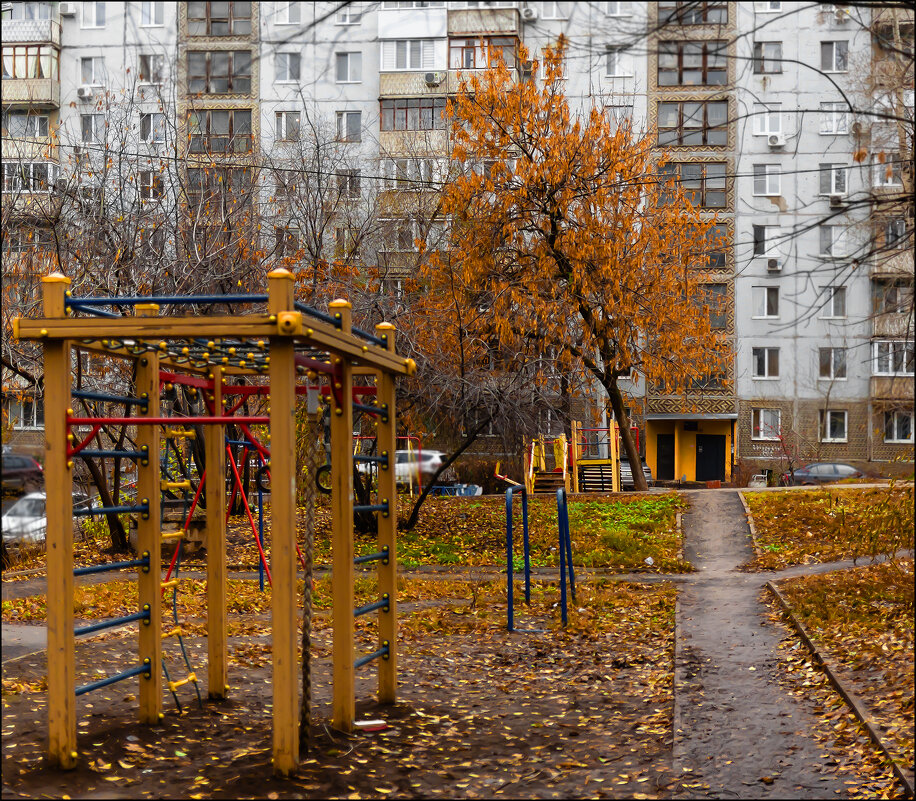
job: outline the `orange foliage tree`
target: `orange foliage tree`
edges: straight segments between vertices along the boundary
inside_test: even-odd
[[[452,115],[453,158],[465,166],[442,190],[441,212],[452,222],[449,250],[432,254],[427,277],[432,287],[461,298],[469,309],[486,308],[487,313],[466,315],[479,325],[481,338],[497,338],[501,347],[528,351],[535,342],[542,354],[551,354],[551,375],[584,371],[604,389],[620,427],[624,448],[632,466],[641,463],[630,429],[619,381],[635,371],[650,385],[662,385],[674,393],[721,371],[729,354],[710,324],[711,298],[703,292],[702,271],[709,247],[708,232],[715,221],[691,205],[689,194],[673,180],[665,182],[658,177],[666,159],[655,154],[651,137],[638,138],[627,123],[617,128],[602,109],[594,108],[579,118],[572,113],[562,89],[562,62],[565,46],[562,38],[556,46],[545,48],[542,62],[533,62],[531,80],[516,81],[501,59],[463,83],[448,112]],[[641,471],[633,470],[637,490],[647,488]]]

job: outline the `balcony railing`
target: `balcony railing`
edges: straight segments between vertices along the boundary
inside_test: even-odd
[[[504,7],[502,8],[482,8],[458,10],[450,10],[448,17],[448,35],[453,36],[473,36],[487,34],[517,34],[519,30],[519,12],[517,8]]]
[[[4,106],[30,107],[39,108],[60,106],[60,81],[52,78],[31,78],[21,79],[13,78],[2,80],[2,102]]]
[[[2,24],[2,36],[5,44],[18,43],[49,43],[59,47],[61,39],[61,26],[59,21],[51,19],[25,20],[11,20],[3,19]]]

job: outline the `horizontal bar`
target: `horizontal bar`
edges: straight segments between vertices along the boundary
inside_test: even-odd
[[[387,340],[379,337],[355,327],[351,327],[351,332],[375,344],[382,346],[387,346]]]
[[[374,463],[378,463],[387,466],[388,462],[388,456],[380,456],[358,455],[359,454],[353,456],[353,461],[357,462]]]
[[[148,505],[144,504],[142,505],[136,505],[104,506],[85,509],[73,509],[73,516],[99,515],[112,513],[133,512],[148,513],[149,509]]]
[[[388,594],[384,594],[381,599],[375,602],[359,607],[354,610],[354,617],[358,617],[378,609],[383,609],[387,612],[390,607]]]
[[[74,455],[80,458],[102,458],[115,457],[128,458],[138,460],[147,460],[149,456],[148,451],[117,450],[81,450]]]
[[[111,571],[140,566],[145,567],[149,567],[149,557],[145,557],[141,559],[88,566],[74,569],[73,575],[78,576]]]
[[[93,425],[97,424],[124,425],[171,425],[180,420],[194,425],[205,424],[225,424],[242,423],[269,424],[270,416],[201,416],[192,418],[156,417],[67,417],[67,425]]]
[[[192,682],[197,683],[196,673],[192,672],[184,679],[177,681],[168,681],[168,690],[173,691]]]
[[[81,686],[76,688],[75,693],[78,696],[83,694],[140,674],[145,674],[148,678],[151,674],[151,667],[147,659],[143,664],[106,678],[86,685]]]
[[[382,504],[358,505],[354,505],[353,509],[354,513],[359,512],[373,512],[380,511],[388,513],[389,509],[388,503],[384,503]]]
[[[101,298],[96,297],[66,298],[65,305],[75,308],[102,306],[130,306],[151,303],[166,305],[182,305],[218,303],[262,303],[267,301],[268,295],[202,295],[198,296],[164,296]]]
[[[388,546],[384,546],[382,550],[378,552],[363,555],[359,556],[354,559],[354,564],[362,564],[379,560],[386,564],[388,563],[388,559],[389,551]]]
[[[387,657],[389,653],[389,647],[387,643],[378,650],[373,653],[356,660],[354,663],[354,668],[359,668],[380,657],[388,658]]]
[[[197,388],[208,389],[213,389],[213,381],[202,378],[160,370],[159,378],[160,382],[176,384],[180,384]]]
[[[353,402],[352,405],[353,409],[362,411],[367,413],[379,415],[387,418],[387,405],[380,406]]]
[[[320,311],[300,301],[294,301],[294,307],[296,310],[307,314],[318,319],[331,324],[337,328],[341,328],[341,319]]]
[[[81,390],[72,390],[71,395],[77,398],[102,401],[108,401],[137,404],[144,406],[148,406],[148,398],[143,398],[128,396],[120,396],[97,392]]]
[[[88,314],[99,317],[112,318],[119,318],[123,316],[113,312],[104,311],[100,309],[90,307],[86,307],[79,310]]]
[[[143,611],[129,615],[102,621],[98,623],[79,628],[74,628],[74,636],[80,636],[107,629],[114,628],[127,623],[142,620],[149,620],[150,616],[150,609],[145,609]]]

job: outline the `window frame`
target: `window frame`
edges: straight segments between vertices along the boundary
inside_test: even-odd
[[[251,153],[254,145],[253,127],[255,114],[252,108],[202,108],[189,111],[187,118],[187,127],[188,153],[228,154]],[[228,114],[228,132],[213,132],[213,114]],[[249,114],[248,132],[236,132],[236,115]],[[221,150],[213,150],[212,146],[215,140],[226,139],[226,148]],[[197,133],[191,122],[194,116],[198,117]],[[199,140],[202,147],[198,148],[193,147],[195,140]],[[247,148],[240,149],[238,144],[247,142]],[[206,119],[205,127],[200,125],[200,119]]]
[[[902,170],[902,163],[899,152],[888,153],[883,162],[873,155],[871,160],[872,168],[872,174],[871,183],[872,187],[903,187]]]
[[[778,380],[780,377],[779,353],[780,347],[762,346],[760,347],[752,347],[752,379],[757,380]],[[762,372],[758,372],[758,367],[762,367]]]
[[[355,84],[362,83],[362,51],[335,51],[335,83],[342,84]],[[342,80],[340,77],[340,67],[342,58],[346,59],[346,78]],[[354,61],[358,66],[358,77],[354,79],[352,76]]]
[[[777,408],[759,407],[752,407],[751,426],[751,437],[752,441],[779,441],[781,430],[781,409]],[[763,418],[765,414],[768,415],[775,415],[776,424],[774,428],[771,422],[765,422]],[[776,432],[771,435],[764,435],[766,429]]]
[[[826,296],[826,299],[822,307],[823,312],[820,316],[820,319],[847,319],[848,315],[847,301],[848,297],[847,287],[843,285],[832,286],[825,286],[823,290]]]
[[[846,103],[842,101],[821,101],[819,105],[820,113],[820,121],[819,134],[832,136],[845,135],[849,133],[849,111]]]
[[[34,194],[49,194],[52,186],[58,175],[59,167],[55,162],[10,160],[2,162],[3,170],[2,193],[23,192]],[[44,169],[45,176],[36,175],[42,170],[36,170],[36,166]],[[26,181],[28,186],[23,186],[23,177]]]
[[[783,52],[783,41],[755,41],[753,44],[753,73],[756,75],[765,75],[782,74]],[[765,47],[775,47],[776,53],[767,55]],[[767,67],[773,67],[771,70]]]
[[[611,78],[632,77],[634,73],[632,69],[628,71],[624,71],[622,67],[622,56],[630,49],[627,45],[607,44],[605,47],[605,66],[604,77]],[[614,65],[614,71],[611,70],[612,60]]]
[[[2,128],[10,139],[40,140],[47,139],[50,134],[50,115],[39,111],[16,111],[2,111]],[[11,117],[17,121],[24,120],[24,129],[21,135],[18,131],[11,132],[9,125]],[[29,130],[33,125],[32,120],[36,121],[34,125],[39,130],[35,131]]]
[[[107,14],[106,3],[102,0],[85,0],[81,3],[80,26],[81,29],[104,29],[106,25]],[[92,22],[87,21],[87,12],[91,12]],[[99,24],[99,19],[100,15],[102,20],[101,24]]]
[[[279,84],[298,84],[301,79],[301,53],[292,51],[275,52],[274,70],[275,68],[275,81]],[[281,64],[285,64],[284,77],[281,77]]]
[[[726,40],[666,40],[658,43],[658,53],[656,69],[656,83],[659,88],[704,86],[726,86],[728,76],[728,57]],[[684,67],[685,58],[696,54],[685,53],[685,47],[700,46],[701,66],[698,70]],[[684,83],[684,72],[701,72],[701,83]],[[662,68],[662,58],[673,55],[677,58],[677,69]],[[677,71],[677,81],[673,83],[662,82],[662,72],[668,73]],[[710,59],[722,56],[722,66],[710,67]],[[709,79],[712,72],[721,77],[721,81],[711,82]],[[673,53],[663,51],[673,47]]]
[[[336,141],[356,143],[362,141],[362,114],[361,110],[348,110],[344,109],[335,112],[337,135]],[[355,115],[356,121],[355,136],[351,136],[351,126],[350,121]]]
[[[300,110],[277,110],[275,113],[275,141],[292,142],[299,141],[300,136],[301,114]],[[295,116],[295,136],[290,136],[290,123],[289,121],[291,116]]]
[[[166,115],[161,112],[144,112],[140,114],[140,141],[148,145],[163,144],[166,142]],[[148,120],[149,131],[146,137],[143,132],[144,124]],[[159,134],[162,138],[155,138]]]
[[[818,256],[822,258],[843,258],[847,257],[847,226],[822,224],[818,226],[819,236],[819,245]],[[829,250],[825,250],[825,231],[831,231],[830,237]]]
[[[752,227],[752,255],[756,258],[770,258],[779,257],[780,254],[777,248],[777,243],[781,238],[778,233],[781,229],[781,226],[761,225],[754,224]],[[758,231],[762,230],[763,234],[762,240],[758,236]],[[762,241],[763,251],[759,250],[758,246]],[[777,232],[775,236],[770,235],[771,230]]]
[[[335,170],[335,179],[338,192],[338,197],[343,200],[357,200],[361,195],[361,169],[348,168]]]
[[[247,49],[229,50],[203,50],[193,49],[186,52],[187,91],[191,96],[210,95],[221,97],[229,95],[252,95],[252,51]],[[225,56],[227,60],[226,73],[216,72],[214,68],[214,56]],[[204,68],[202,72],[192,72],[192,60],[196,60],[203,55]],[[240,55],[247,60],[247,71],[242,71],[236,66]],[[225,80],[227,91],[216,91],[216,82]],[[203,81],[203,89],[192,88],[192,82]],[[247,88],[243,88],[247,84]]]
[[[275,25],[294,25],[301,24],[302,8],[301,3],[296,0],[291,0],[286,2],[278,2],[274,22]],[[290,13],[294,8],[297,13],[294,15]],[[292,19],[293,15],[298,18]]]
[[[726,2],[659,2],[657,17],[659,25],[696,26],[694,25],[726,25],[728,21],[728,6]],[[724,19],[710,19],[711,16],[719,16],[710,12],[724,12]],[[700,12],[701,19],[696,19],[697,13]],[[666,15],[666,9],[672,9]]]
[[[752,291],[752,319],[779,319],[780,315],[779,310],[779,287],[771,285],[756,285],[751,287]],[[775,304],[771,304],[771,299],[775,297]],[[775,308],[774,312],[770,313],[771,307]]]
[[[849,44],[848,40],[831,40],[820,42],[820,55],[821,59],[820,68],[822,72],[829,73],[844,73],[848,72],[849,51]],[[830,45],[830,65],[826,66],[825,56],[827,51],[824,48]],[[836,65],[842,61],[842,67]],[[844,47],[837,47],[842,44]]]
[[[884,412],[884,432],[883,441],[886,443],[910,444],[914,442],[914,412],[910,410],[892,410]],[[900,438],[899,433],[900,427],[897,421],[901,418],[908,419],[909,433],[909,437],[905,438]],[[889,422],[891,423],[892,436],[888,438]]]
[[[106,120],[106,115],[101,113],[82,113],[79,115],[80,125],[80,144],[104,144],[106,140],[106,128],[105,124]],[[90,121],[91,132],[88,139],[86,121]]]
[[[846,381],[848,377],[847,347],[840,347],[829,346],[818,348],[818,381]]]
[[[142,53],[138,55],[138,64],[137,83],[145,85],[160,85],[164,82],[165,70],[165,56],[162,54],[150,53]],[[147,69],[144,71],[144,60],[147,60]]]
[[[22,431],[33,431],[43,429],[45,425],[43,397],[33,394],[26,394],[20,398],[10,395],[5,396],[4,400],[7,407],[8,423],[13,430]],[[30,419],[26,420],[25,409],[31,409]],[[14,403],[19,412],[14,418],[13,409]]]
[[[80,83],[87,86],[104,88],[106,86],[107,74],[104,56],[82,56],[80,59]],[[83,80],[85,73],[85,67],[87,63],[91,64],[91,80],[87,82]]]
[[[352,2],[347,5],[338,8],[335,17],[335,25],[358,25],[362,23],[363,10],[357,2]]]
[[[571,0],[543,0],[542,5],[542,18],[552,20],[569,20],[572,9],[572,5]],[[565,7],[565,15],[563,15],[563,7]],[[549,8],[552,13],[547,13]]]
[[[708,100],[695,100],[657,101],[658,147],[724,147],[728,145],[729,117],[727,99],[712,99]],[[663,106],[678,106],[678,124],[674,127],[661,124],[663,117]],[[685,117],[685,109],[686,105],[697,105],[701,113],[700,126],[687,126],[687,122],[696,119],[692,117]],[[710,110],[718,110],[718,106],[724,106],[724,122],[720,125],[710,125]],[[701,142],[683,141],[698,132],[701,137]],[[709,141],[713,133],[721,134],[722,141]],[[676,140],[668,141],[672,131],[676,133]]]
[[[151,203],[160,201],[164,195],[164,183],[161,174],[151,169],[139,171],[137,183],[139,197],[142,203]]]
[[[765,163],[763,164],[753,164],[753,187],[752,196],[757,197],[772,197],[781,195],[781,168],[780,164]],[[760,186],[761,178],[764,191],[760,191]],[[775,191],[773,191],[773,184],[775,183]],[[771,180],[775,178],[775,182]]]
[[[897,339],[882,339],[872,341],[872,376],[887,377],[914,376],[914,344],[913,340]],[[887,365],[885,369],[880,368],[882,360],[886,360]],[[882,347],[886,352],[882,354]],[[906,369],[909,363],[910,369]],[[894,363],[899,361],[899,365]]]
[[[36,45],[9,44],[2,47],[2,60],[3,80],[34,79],[45,79],[58,80],[60,75],[59,66],[60,50],[53,46],[44,44]],[[25,74],[19,74],[20,68],[24,69]],[[7,67],[11,68],[12,72],[7,73]]]
[[[385,98],[380,101],[380,131],[443,130],[447,129],[447,121],[445,116],[447,99],[439,96],[430,95],[417,97]],[[417,127],[410,127],[411,120],[416,121]],[[403,118],[403,127],[399,127],[399,122]],[[429,128],[422,123],[429,121]],[[415,115],[410,113],[415,109]],[[437,120],[441,121],[438,125]]]
[[[754,122],[752,136],[767,136],[783,133],[782,126],[782,103],[754,103],[753,108]],[[775,119],[777,123],[777,129],[772,129],[768,126]]]
[[[164,9],[165,3],[161,0],[142,0],[140,4],[140,27],[148,28],[149,27],[164,27]],[[144,18],[151,18],[153,22],[143,22]]]
[[[848,410],[830,409],[819,410],[819,425],[820,441],[827,443],[843,443],[848,442]],[[832,419],[842,419],[842,435],[830,437],[831,421]],[[836,418],[837,414],[842,417]]]
[[[822,196],[839,195],[846,196],[848,192],[848,165],[841,163],[834,163],[819,163],[819,190],[818,194]],[[829,185],[825,191],[825,178]],[[841,182],[842,188],[837,187]]]
[[[914,298],[914,282],[905,278],[874,279],[872,288],[873,300],[873,313],[878,314],[907,314],[913,308]]]
[[[212,3],[208,0],[204,0],[200,3],[188,2],[185,9],[188,37],[230,37],[251,36],[253,28],[253,2],[228,1],[228,15],[216,17],[211,13]],[[205,15],[201,17],[191,17],[192,6],[199,4],[205,5]],[[213,31],[214,24],[224,24],[228,27],[226,33],[217,33]],[[248,15],[236,14],[237,6],[248,6]],[[200,31],[196,30],[202,22],[205,30]],[[245,28],[247,23],[247,30],[236,30],[236,27]]]
[[[663,176],[672,176],[676,178],[689,202],[693,203],[691,196],[696,197],[699,193],[700,201],[697,207],[712,209],[727,208],[729,186],[728,185],[728,162],[720,161],[688,162],[678,162],[672,161],[665,164],[660,173]],[[709,205],[708,196],[712,192],[721,193],[723,202],[719,205]],[[685,178],[683,172],[698,167],[702,167],[702,173],[699,177],[694,176]],[[719,180],[723,180],[723,188],[710,188],[708,184],[710,180]],[[708,167],[722,168],[722,175],[709,176]],[[698,182],[699,186],[695,189],[686,182]],[[673,174],[676,168],[677,174]]]

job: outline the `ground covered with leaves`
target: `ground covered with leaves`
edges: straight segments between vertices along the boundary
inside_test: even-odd
[[[523,797],[656,797],[671,783],[673,631],[675,589],[669,584],[639,585],[600,579],[579,584],[568,628],[559,629],[556,582],[535,581],[531,607],[517,606],[517,626],[533,631],[511,634],[505,631],[505,582],[439,580],[432,598],[434,580],[406,578],[401,604],[399,705],[381,708],[373,703],[374,669],[361,668],[357,682],[358,719],[382,718],[388,729],[348,737],[330,729],[330,632],[319,614],[313,648],[314,746],[295,776],[287,780],[273,779],[270,764],[270,642],[267,628],[231,638],[230,700],[197,706],[191,684],[179,690],[185,712],[176,714],[172,702],[161,727],[136,726],[136,686],[129,681],[78,698],[79,768],[65,775],[49,769],[43,761],[47,716],[44,660],[28,656],[6,663],[3,672],[3,797],[271,797]],[[135,633],[130,629],[79,642],[77,653],[79,683],[122,669],[136,651]],[[261,620],[256,582],[238,592],[232,620]],[[192,635],[185,639],[192,663],[203,676],[207,641]],[[97,592],[81,596],[83,617],[110,595],[97,584]],[[358,630],[358,651],[372,650],[373,636],[369,627]],[[172,640],[166,657],[174,675],[184,675]]]
[[[914,758],[914,575],[912,558],[827,574],[788,579],[780,582],[780,588],[799,620],[832,662],[840,667],[842,681],[863,699],[882,730],[882,736],[903,765],[913,770]]]
[[[753,570],[777,570],[793,565],[821,563],[896,553],[899,549],[914,548],[914,491],[912,486],[863,489],[826,489],[806,491],[744,493],[756,530],[756,556],[745,568]]]

